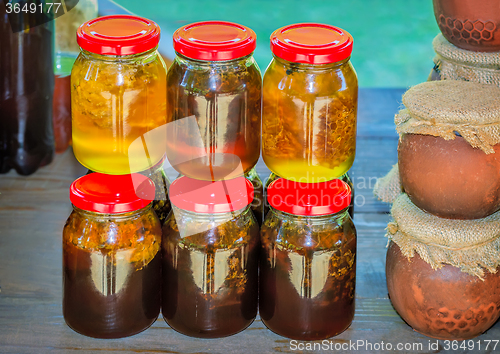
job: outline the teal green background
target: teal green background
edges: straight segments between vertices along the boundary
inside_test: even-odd
[[[256,32],[258,44],[254,55],[262,71],[266,68],[272,57],[269,47],[269,36],[277,28],[297,22],[318,22],[338,26],[351,33],[354,38],[354,47],[351,60],[358,74],[360,87],[408,87],[425,81],[433,65],[432,61],[433,55],[432,40],[439,32],[434,16],[431,0],[345,0],[341,1],[301,0],[273,1],[183,0],[178,1],[164,0],[115,0],[116,3],[137,14],[151,19],[160,23],[164,32],[171,34],[179,27],[193,22],[207,20],[223,20],[235,22],[248,26]]]

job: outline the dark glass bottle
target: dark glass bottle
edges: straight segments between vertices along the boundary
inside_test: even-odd
[[[54,46],[54,25],[53,20],[37,26],[31,27],[30,18],[23,12],[7,14],[3,1],[0,6],[0,173],[5,173],[14,168],[20,175],[28,175],[34,173],[38,168],[51,162],[54,154],[54,144],[52,120],[52,101],[54,86],[53,58]],[[26,30],[14,34],[9,23],[9,19]]]

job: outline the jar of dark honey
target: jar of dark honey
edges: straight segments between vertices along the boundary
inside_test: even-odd
[[[176,331],[190,336],[204,338],[214,338],[227,336],[240,332],[252,323],[257,314],[259,239],[259,227],[250,207],[253,197],[253,187],[251,182],[244,177],[216,182],[197,180],[182,176],[171,184],[169,194],[173,209],[163,227],[163,241],[162,245],[163,261],[162,313],[165,320]]]
[[[338,179],[320,183],[301,183],[289,181],[282,178],[272,183],[268,188],[267,197],[271,207],[262,227],[261,234],[262,250],[260,268],[259,310],[262,321],[269,329],[278,334],[295,340],[319,340],[335,336],[349,327],[354,315],[356,260],[356,231],[348,212],[351,197],[350,188],[346,183]]]
[[[174,47],[177,55],[167,74],[167,155],[171,164],[179,173],[193,178],[213,181],[241,176],[251,170],[257,162],[260,155],[261,129],[262,79],[260,70],[252,55],[256,45],[256,34],[249,28],[235,23],[218,21],[208,21],[190,24],[179,28],[173,35]]]
[[[64,226],[63,235],[63,313],[66,323],[77,332],[88,336],[100,338],[118,338],[133,335],[146,329],[157,319],[160,309],[161,265],[161,225],[151,206],[155,195],[154,184],[150,179],[139,174],[114,176],[97,173],[91,173],[78,179],[71,185],[70,198],[74,209]]]

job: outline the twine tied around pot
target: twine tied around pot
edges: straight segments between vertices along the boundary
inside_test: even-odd
[[[466,50],[457,47],[446,40],[442,34],[438,34],[433,41],[433,45],[436,55],[434,59],[435,69],[439,73],[442,80],[456,80],[469,81],[478,83],[495,85],[500,87],[500,53],[496,52],[478,52]]]
[[[386,237],[398,245],[404,255],[409,259],[413,257],[415,252],[434,269],[438,269],[447,264],[460,268],[464,272],[484,280],[484,272],[496,273],[497,268],[500,264],[500,211],[482,219],[465,220],[444,219],[422,211],[412,203],[406,194],[402,193],[394,202],[391,211],[394,221],[388,223]]]

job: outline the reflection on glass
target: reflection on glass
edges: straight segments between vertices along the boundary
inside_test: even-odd
[[[347,212],[333,215],[308,217],[296,216],[271,209],[262,227],[262,251],[260,274],[259,310],[262,319],[267,327],[278,334],[294,339],[303,340],[314,340],[323,339],[339,334],[351,324],[354,314],[356,235],[353,223]]]

